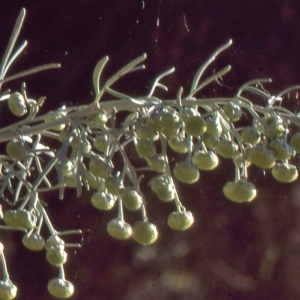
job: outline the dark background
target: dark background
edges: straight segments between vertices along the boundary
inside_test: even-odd
[[[0,1],[0,52],[4,52],[10,34],[20,9],[25,6],[27,14],[19,43],[26,38],[29,43],[25,53],[14,66],[12,72],[16,72],[42,63],[59,62],[63,65],[60,70],[53,70],[26,78],[30,97],[47,96],[44,112],[64,105],[78,105],[93,101],[92,74],[96,62],[106,54],[111,58],[103,75],[103,80],[126,63],[145,52],[148,56],[146,70],[122,79],[118,86],[120,90],[133,95],[145,94],[156,75],[172,66],[176,66],[176,72],[163,81],[170,89],[168,94],[161,94],[167,99],[173,98],[180,86],[188,88],[195,71],[216,48],[232,38],[235,43],[213,65],[211,69],[220,69],[230,63],[234,69],[224,80],[223,95],[232,95],[242,83],[253,78],[273,77],[273,83],[267,86],[269,90],[275,93],[288,86],[300,83],[300,4],[296,1],[157,1],[153,0],[137,1]],[[71,242],[82,241],[82,250],[68,249],[69,258],[65,268],[67,278],[75,284],[76,292],[72,299],[139,300],[193,300],[208,299],[219,300],[300,299],[300,218],[299,182],[288,185],[276,183],[272,178],[269,171],[263,172],[255,168],[250,168],[250,179],[258,189],[258,195],[254,202],[249,204],[234,204],[225,199],[222,193],[223,184],[234,178],[234,166],[223,159],[217,170],[209,173],[202,172],[200,181],[192,186],[178,185],[178,191],[184,205],[193,212],[196,220],[194,226],[186,232],[173,232],[166,224],[168,213],[174,209],[173,205],[160,203],[151,191],[146,192],[147,208],[150,220],[158,226],[160,235],[157,243],[148,247],[139,246],[132,241],[121,242],[113,240],[106,232],[106,223],[116,215],[116,211],[105,213],[96,211],[89,205],[91,193],[86,193],[79,200],[73,191],[68,190],[64,201],[60,202],[56,193],[43,199],[49,204],[49,216],[58,230],[83,228],[83,237],[70,237]],[[33,253],[23,249],[20,239],[23,235],[1,232],[2,240],[6,247],[6,256],[12,281],[19,286],[19,299],[52,299],[46,289],[47,281],[57,276],[57,270],[46,262],[44,252]],[[299,103],[294,94],[284,102],[293,112],[297,112]],[[221,95],[217,89],[206,89],[202,97]],[[22,81],[15,81],[9,86],[16,90]],[[131,223],[134,217],[126,213],[126,220]]]

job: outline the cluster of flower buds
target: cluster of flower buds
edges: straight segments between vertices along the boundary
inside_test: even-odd
[[[66,247],[81,246],[77,244],[66,244],[60,235],[71,233],[80,233],[80,229],[61,233],[55,230],[47,214],[48,207],[40,199],[40,194],[58,189],[59,198],[63,200],[65,188],[74,188],[80,197],[83,187],[94,192],[89,202],[97,209],[107,211],[118,205],[117,216],[107,223],[107,232],[112,237],[121,240],[132,239],[140,245],[154,244],[158,236],[157,227],[147,219],[147,209],[148,197],[140,187],[146,171],[154,176],[146,183],[161,202],[174,202],[174,210],[169,213],[167,223],[173,230],[187,230],[194,222],[193,214],[181,202],[176,188],[177,184],[194,184],[200,180],[200,173],[214,171],[222,160],[233,160],[233,180],[227,182],[223,188],[224,197],[236,203],[250,202],[258,195],[254,184],[248,181],[248,168],[270,169],[275,180],[284,183],[294,182],[298,177],[298,171],[293,161],[300,148],[300,133],[294,133],[300,124],[299,117],[282,106],[284,98],[300,86],[289,88],[274,96],[270,95],[263,86],[269,79],[252,80],[242,85],[232,97],[197,98],[197,94],[211,83],[219,84],[219,79],[229,72],[230,65],[203,79],[203,75],[217,56],[231,45],[231,40],[215,51],[196,73],[188,92],[184,93],[180,87],[176,99],[162,100],[154,96],[157,89],[169,90],[160,81],[175,70],[173,68],[161,74],[155,79],[148,95],[134,98],[111,87],[122,75],[145,68],[140,63],[147,58],[145,54],[137,58],[120,69],[100,87],[100,76],[109,57],[105,57],[98,62],[93,73],[93,79],[95,99],[91,104],[74,107],[62,107],[56,111],[38,116],[39,108],[43,105],[44,97],[37,100],[27,98],[25,83],[20,92],[7,91],[0,96],[0,101],[6,103],[12,114],[23,119],[19,122],[0,129],[0,142],[6,144],[6,152],[0,155],[0,198],[11,207],[4,208],[2,229],[22,230],[24,234],[22,241],[25,247],[33,251],[46,250],[46,261],[59,268],[59,277],[49,280],[48,291],[57,298],[68,298],[75,292],[72,283],[65,279],[63,266],[67,260]],[[2,244],[0,244],[4,278],[0,283],[0,299],[15,299],[18,290],[9,279],[4,257]],[[10,56],[25,15],[23,9],[18,20],[4,60],[7,64],[0,71],[0,86],[5,82],[4,75],[16,56]],[[124,220],[124,210],[141,212],[141,218],[132,225]],[[58,68],[59,64],[50,64],[11,76],[12,79],[50,68]],[[49,231],[49,237],[45,240],[40,231],[45,223]],[[100,101],[104,93],[111,95],[118,100]],[[169,163],[169,150],[173,151],[174,163]],[[263,105],[255,105],[252,98],[258,98]],[[137,159],[144,162],[143,166],[135,167]]]

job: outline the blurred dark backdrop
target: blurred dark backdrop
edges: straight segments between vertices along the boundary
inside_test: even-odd
[[[221,92],[231,96],[242,83],[253,78],[273,77],[273,82],[268,89],[275,93],[288,86],[300,83],[300,3],[296,1],[180,1],[153,0],[87,1],[0,1],[0,52],[4,52],[10,34],[20,9],[25,6],[27,14],[20,41],[27,39],[29,43],[26,52],[13,67],[14,72],[43,63],[61,62],[62,68],[26,78],[29,94],[35,97],[47,95],[44,111],[59,108],[62,104],[71,105],[83,104],[92,100],[92,71],[97,61],[107,54],[111,58],[103,76],[103,80],[123,65],[144,52],[148,53],[147,70],[123,79],[118,85],[119,89],[132,95],[140,95],[146,92],[156,74],[175,65],[177,71],[164,81],[171,90],[164,96],[169,99],[175,96],[179,85],[188,88],[196,69],[219,46],[232,38],[235,43],[212,66],[217,69],[231,63],[233,70],[224,80],[226,86]],[[300,204],[299,199],[300,187],[298,182],[289,185],[276,183],[269,173],[251,167],[250,178],[258,188],[258,196],[252,204],[232,204],[222,196],[222,188],[226,181],[234,178],[233,166],[222,160],[217,170],[210,173],[202,172],[200,181],[192,186],[179,185],[179,193],[183,202],[195,215],[195,225],[186,232],[173,232],[166,224],[168,214],[173,208],[172,204],[161,204],[150,190],[146,193],[150,220],[158,226],[160,235],[156,244],[148,247],[139,246],[132,241],[121,242],[113,240],[106,232],[106,222],[116,215],[116,211],[105,213],[96,211],[89,203],[91,194],[87,193],[77,200],[74,191],[67,191],[65,201],[59,201],[57,195],[45,196],[45,200],[49,205],[49,214],[57,229],[83,228],[82,250],[68,249],[69,260],[66,266],[66,277],[74,283],[77,291],[72,299],[105,300],[199,300],[206,299],[221,300],[300,299]],[[6,251],[11,280],[19,286],[19,299],[52,299],[46,290],[47,281],[57,275],[57,270],[46,262],[44,253],[31,253],[22,247],[20,234],[1,232]],[[298,111],[299,101],[294,97],[285,100],[290,110]],[[206,89],[203,97],[218,95],[218,90]],[[12,88],[19,88],[21,80],[11,84]],[[126,213],[126,218],[130,223],[134,217]],[[81,241],[79,237],[74,237],[74,241]]]

